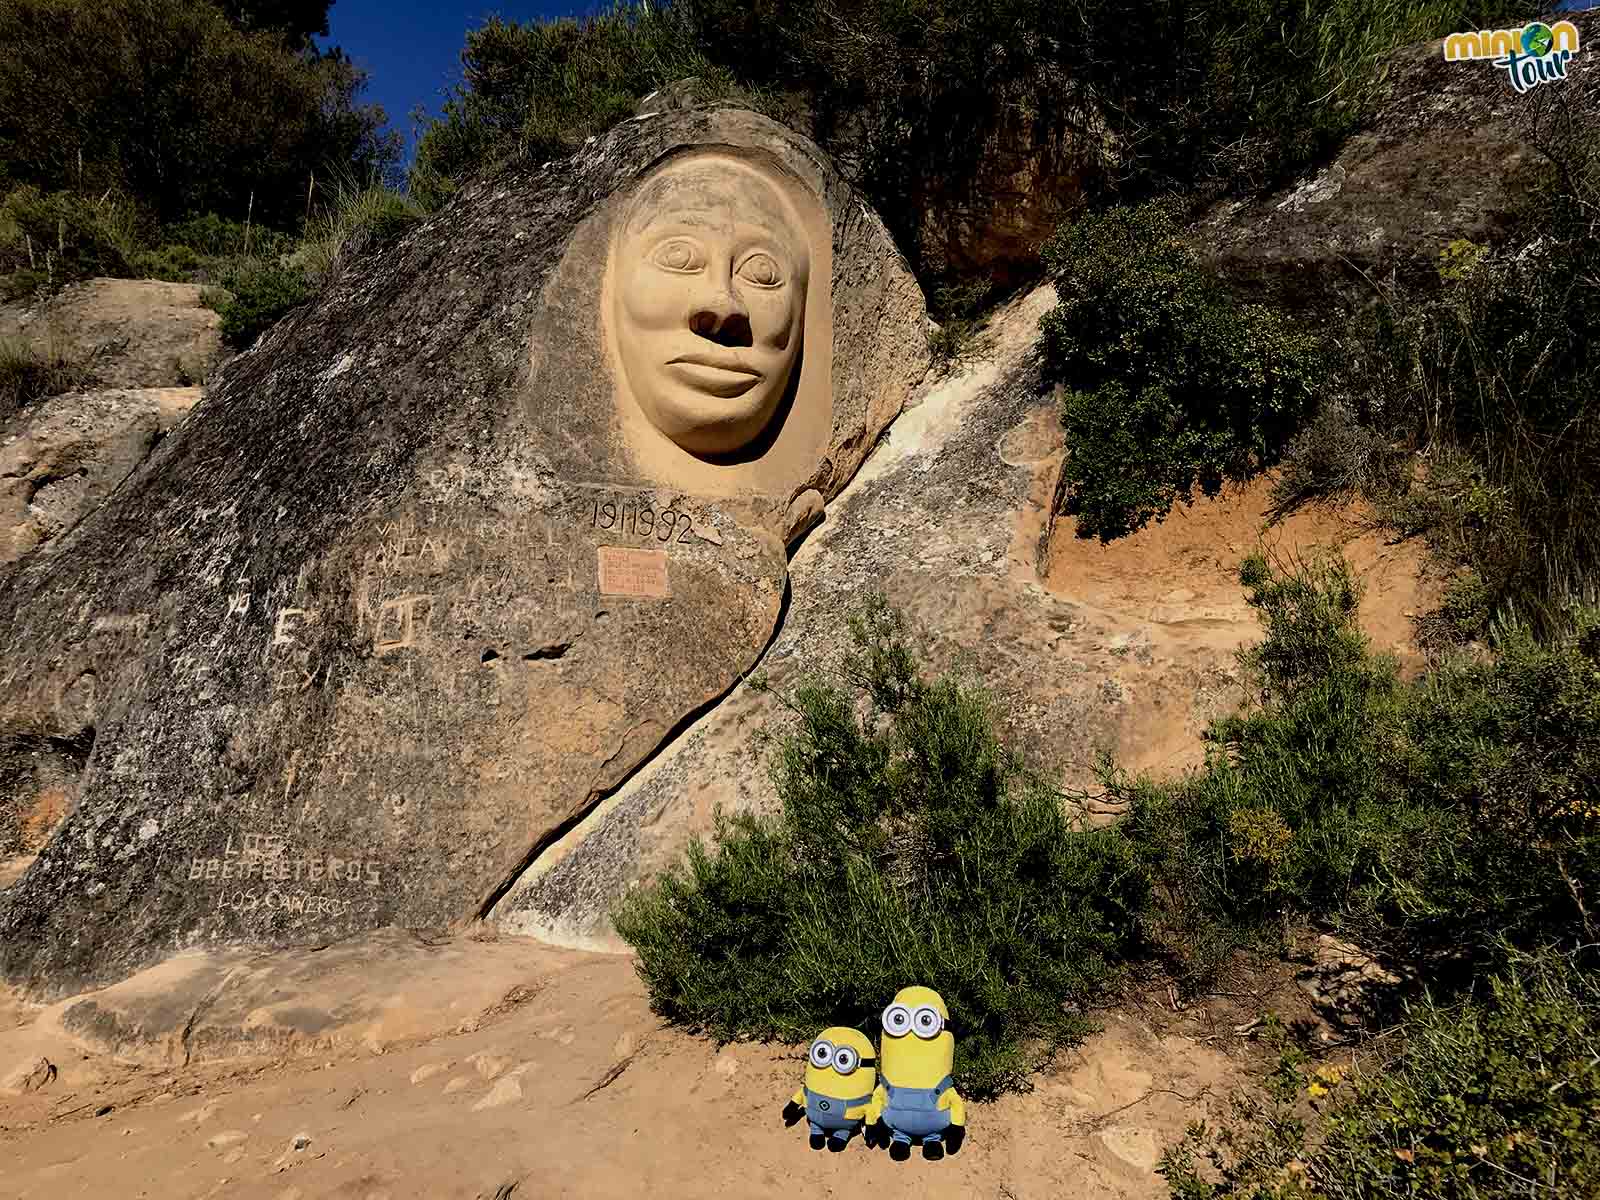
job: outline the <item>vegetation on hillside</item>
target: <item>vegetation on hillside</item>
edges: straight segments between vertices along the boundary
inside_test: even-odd
[[[515,156],[552,158],[609,127],[643,95],[677,78],[697,76],[705,93],[731,92],[806,127],[863,188],[926,279],[940,264],[921,261],[923,223],[931,198],[970,196],[986,146],[1003,126],[1039,139],[1068,134],[1112,141],[1120,166],[1100,188],[1133,197],[1174,189],[1268,187],[1352,130],[1371,111],[1386,50],[1461,28],[1479,28],[1538,5],[1457,0],[1228,0],[1154,0],[1131,7],[1113,0],[691,0],[664,5],[624,1],[592,18],[521,24],[493,21],[468,35],[461,83],[445,117],[423,139],[412,183],[435,194],[489,162]]]
[[[1062,418],[1072,452],[1064,469],[1065,511],[1076,515],[1079,533],[1110,540],[1164,516],[1175,502],[1192,500],[1196,488],[1213,494],[1226,479],[1239,479],[1274,462],[1310,407],[1321,368],[1316,340],[1274,309],[1235,302],[1182,241],[1174,206],[1154,203],[1084,215],[1064,226],[1041,251],[1060,302],[1040,323],[1049,374],[1063,385]]]
[[[1313,1066],[1304,1052],[1287,1044],[1264,1096],[1237,1097],[1232,1118],[1217,1127],[1195,1122],[1182,1142],[1168,1151],[1161,1165],[1174,1200],[1365,1200],[1370,1197],[1413,1196],[1453,1200],[1521,1200],[1531,1196],[1584,1197],[1600,1194],[1600,1140],[1593,1135],[1600,1118],[1600,985],[1595,974],[1562,955],[1516,956],[1484,986],[1479,1002],[1447,1004],[1426,996],[1409,1011],[1400,1036],[1385,1037],[1372,1055],[1348,1067],[1329,1062]]]
[[[1348,365],[1323,416],[1300,438],[1277,485],[1282,507],[1343,490],[1359,490],[1375,501],[1397,531],[1427,536],[1443,565],[1456,572],[1446,615],[1457,636],[1493,639],[1509,623],[1523,622],[1546,634],[1572,628],[1582,606],[1600,601],[1600,527],[1592,518],[1600,502],[1600,148],[1560,95],[1540,98],[1530,110],[1530,142],[1546,156],[1548,178],[1526,201],[1527,242],[1496,249],[1457,242],[1440,253],[1441,290],[1428,296],[1382,288],[1379,305],[1341,333],[1341,359]]]
[[[964,1092],[981,1096],[1016,1085],[1054,1049],[1084,1032],[1083,1010],[1102,996],[1135,951],[1148,885],[1120,831],[1078,827],[1058,800],[997,738],[991,699],[961,679],[924,679],[896,614],[879,604],[852,621],[857,652],[836,679],[811,679],[790,697],[796,722],[780,741],[773,770],[783,812],[772,819],[739,814],[720,821],[712,846],[692,845],[684,866],[629,897],[615,915],[616,928],[640,953],[640,970],[661,1013],[728,1038],[741,1034],[799,1040],[834,1022],[870,1029],[887,998],[912,979],[936,988],[960,1017],[956,1074]]]
[[[0,112],[28,117],[0,122],[0,301],[46,294],[74,281],[100,275],[209,283],[230,341],[243,347],[290,308],[311,296],[340,260],[362,245],[387,240],[417,206],[395,191],[399,144],[379,108],[357,102],[365,78],[337,48],[318,52],[311,38],[327,31],[328,0],[268,5],[255,0],[189,3],[172,0],[0,0]],[[10,390],[24,402],[39,395],[37,371]]]

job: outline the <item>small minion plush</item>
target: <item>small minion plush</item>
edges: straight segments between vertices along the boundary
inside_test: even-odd
[[[866,1116],[869,1126],[882,1122],[890,1137],[891,1158],[908,1159],[913,1139],[922,1145],[925,1158],[943,1158],[946,1141],[952,1151],[959,1149],[965,1126],[964,1102],[954,1088],[952,1078],[954,1038],[947,1028],[948,1010],[942,998],[929,988],[917,986],[902,989],[882,1014],[881,1075]]]
[[[820,1149],[826,1144],[831,1151],[842,1151],[862,1124],[876,1085],[875,1054],[872,1042],[863,1032],[843,1026],[824,1029],[810,1045],[803,1086],[795,1092],[783,1112],[786,1124],[793,1125],[803,1116],[808,1119],[811,1149]]]

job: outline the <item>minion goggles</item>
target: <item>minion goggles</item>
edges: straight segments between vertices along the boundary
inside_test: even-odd
[[[872,1056],[862,1057],[850,1046],[835,1046],[824,1039],[818,1038],[810,1047],[808,1057],[811,1064],[821,1070],[831,1066],[838,1074],[847,1075],[853,1073],[862,1062],[873,1062]]]
[[[897,1003],[886,1008],[881,1015],[882,1027],[887,1036],[902,1037],[912,1031],[921,1039],[930,1040],[938,1036],[945,1026],[945,1020],[936,1009],[929,1005],[921,1005],[914,1009]]]

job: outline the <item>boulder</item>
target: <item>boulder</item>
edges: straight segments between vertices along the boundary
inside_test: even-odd
[[[97,506],[142,462],[157,442],[201,399],[199,387],[125,389],[60,395],[35,406],[22,417],[19,429],[0,445],[0,573],[44,543],[69,530]]]
[[[791,600],[781,629],[758,666],[767,688],[744,681],[637,774],[545,850],[488,914],[498,928],[580,948],[621,949],[608,917],[615,901],[662,869],[681,862],[687,841],[710,834],[716,811],[773,811],[770,737],[792,720],[785,695],[811,673],[830,669],[850,647],[848,617],[879,593],[905,616],[934,671],[956,670],[997,697],[1003,739],[1055,781],[1092,789],[1097,750],[1117,749],[1137,766],[1150,761],[1131,752],[1182,736],[1198,745],[1203,693],[1213,670],[1231,668],[1233,647],[1196,648],[1150,621],[1116,615],[1051,590],[1050,509],[1063,457],[1062,430],[1036,351],[1038,319],[1055,301],[1048,285],[1020,298],[995,317],[971,369],[947,379],[895,422],[883,447],[829,509],[791,561]]]
[[[66,995],[190,948],[319,945],[367,928],[442,928],[488,912],[533,859],[750,669],[772,637],[787,598],[787,539],[799,515],[837,496],[927,370],[923,297],[881,223],[811,143],[754,114],[711,106],[636,117],[562,163],[516,165],[477,183],[225,365],[204,402],[99,509],[26,561],[0,589],[0,737],[89,747],[70,812],[20,880],[0,895],[0,974],[37,995]]]
[[[223,356],[219,314],[201,302],[202,287],[193,284],[147,280],[99,278],[68,286],[42,306],[0,308],[0,337],[16,337],[86,368],[96,386],[108,389],[186,387],[202,383]]]
[[[1550,164],[1540,147],[1557,148],[1564,125],[1569,136],[1600,138],[1600,63],[1590,47],[1600,44],[1600,11],[1566,14],[1580,32],[1583,49],[1570,61],[1567,78],[1519,95],[1504,72],[1487,61],[1445,61],[1442,40],[1414,45],[1394,53],[1372,123],[1345,142],[1335,158],[1278,193],[1254,200],[1232,200],[1216,206],[1193,230],[1197,245],[1207,259],[1247,297],[1307,309],[1375,298],[1374,283],[1393,277],[1414,287],[1436,287],[1439,253],[1460,238],[1484,245],[1537,237],[1525,208],[1531,186]]]

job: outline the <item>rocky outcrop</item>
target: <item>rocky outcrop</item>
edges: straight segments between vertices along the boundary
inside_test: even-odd
[[[1487,61],[1444,61],[1441,42],[1422,43],[1397,52],[1389,62],[1386,88],[1371,125],[1346,141],[1336,158],[1277,194],[1254,201],[1232,200],[1213,209],[1194,230],[1198,246],[1216,268],[1247,296],[1300,308],[1319,308],[1343,300],[1372,300],[1375,283],[1391,278],[1423,288],[1438,286],[1438,254],[1458,238],[1484,245],[1537,237],[1526,204],[1532,184],[1550,165],[1543,149],[1560,150],[1562,139],[1600,138],[1600,11],[1567,15],[1580,30],[1583,49],[1570,61],[1567,78],[1518,94],[1505,73]]]
[[[0,337],[15,337],[84,367],[95,387],[109,389],[184,387],[201,384],[223,356],[219,315],[201,302],[199,285],[161,281],[100,278],[68,286],[49,301],[37,306],[0,308]]]
[[[0,573],[44,543],[69,531],[129,476],[155,446],[200,399],[199,387],[155,387],[68,394],[48,399],[25,414],[18,430],[0,446]]]
[[[927,368],[922,298],[882,225],[813,146],[766,120],[730,109],[691,109],[626,122],[568,162],[515,168],[475,184],[381,255],[352,266],[326,293],[223,368],[208,396],[101,508],[30,557],[0,592],[0,739],[89,749],[70,812],[24,876],[0,896],[0,973],[38,993],[61,995],[194,946],[322,944],[359,929],[444,927],[489,909],[526,864],[751,667],[773,635],[785,602],[790,525],[842,489]],[[769,333],[770,295],[795,319],[771,420],[754,441],[716,460],[695,458],[672,440],[662,406],[701,414],[742,389],[769,361],[741,351]],[[650,405],[620,384],[610,321],[659,318],[703,350],[641,367],[663,391]],[[746,253],[773,240],[760,222],[793,211],[790,246],[809,249],[809,295],[796,299],[784,249]],[[695,249],[726,235],[739,243],[731,265],[756,292],[726,278],[703,299]],[[677,224],[628,261],[618,259],[660,214],[636,211],[635,196],[654,196]],[[643,262],[672,276],[633,297],[627,272]],[[11,772],[10,812],[32,811],[27,770]]]

